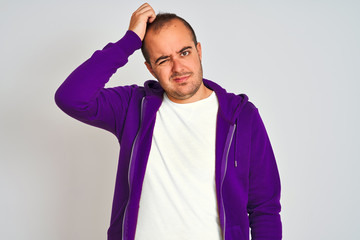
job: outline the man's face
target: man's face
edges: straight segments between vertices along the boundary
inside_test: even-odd
[[[158,81],[169,97],[172,101],[181,103],[192,102],[198,100],[200,95],[205,87],[202,82],[203,76],[201,61],[201,46],[199,42],[195,47],[190,30],[179,20],[175,19],[166,24],[163,28],[155,32],[151,30],[147,32],[144,41],[146,41],[146,48],[150,58],[150,63],[145,63],[148,69],[151,73]]]

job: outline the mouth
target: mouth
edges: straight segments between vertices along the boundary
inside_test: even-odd
[[[178,83],[181,83],[186,81],[190,76],[191,75],[188,75],[184,76],[174,77],[173,80]]]

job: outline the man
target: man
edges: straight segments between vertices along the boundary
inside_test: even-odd
[[[149,4],[143,4],[132,15],[129,28],[124,37],[115,43],[110,43],[101,50],[97,51],[73,72],[58,89],[55,96],[56,102],[61,109],[71,116],[81,121],[110,131],[117,137],[121,145],[110,226],[108,232],[108,239],[138,240],[165,239],[227,239],[249,239],[250,226],[252,239],[281,239],[282,234],[280,215],[280,180],[273,152],[264,126],[257,109],[244,94],[238,95],[228,93],[214,82],[204,79],[201,64],[201,44],[197,42],[194,31],[186,21],[173,14],[156,14]],[[111,88],[103,88],[115,71],[126,64],[128,57],[141,46],[144,55],[146,67],[158,81],[146,81],[143,88],[136,85]]]

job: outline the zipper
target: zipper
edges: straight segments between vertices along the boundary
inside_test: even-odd
[[[140,121],[139,129],[135,138],[130,157],[130,160],[128,172],[128,176],[129,194],[129,199],[127,203],[125,208],[123,221],[122,230],[122,240],[125,240],[125,225],[126,219],[128,214],[127,214],[129,202],[132,190],[132,185],[131,172],[133,159],[133,155],[135,147],[135,145],[137,145],[138,136],[140,132],[142,125],[143,111],[144,101],[145,97],[143,97],[141,102]]]
[[[220,191],[221,201],[223,213],[224,218],[223,233],[223,240],[225,240],[226,219],[226,215],[224,206],[223,195],[223,189],[222,191],[224,180],[226,175],[228,159],[228,156],[230,149],[232,141],[236,127],[236,124],[235,124],[230,127],[229,132],[227,138],[228,141],[229,137],[230,134],[230,141],[229,141],[227,146],[224,146],[227,148],[225,158],[225,167],[223,176],[220,187]]]

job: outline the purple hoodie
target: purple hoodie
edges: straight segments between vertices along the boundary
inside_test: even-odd
[[[141,47],[142,41],[133,31],[127,31],[124,37],[115,43],[109,43],[101,50],[95,51],[91,57],[72,72],[56,92],[55,100],[60,109],[72,117],[87,124],[105,129],[113,133],[117,138],[121,147],[119,158],[110,225],[108,232],[108,240],[133,240],[135,235],[142,185],[145,173],[147,161],[150,150],[153,131],[157,111],[162,103],[163,90],[158,82],[153,80],[146,81],[143,87],[135,85],[110,88],[105,88],[105,85],[116,71],[127,63],[128,57]],[[269,139],[257,108],[252,104],[244,94],[237,95],[229,93],[214,82],[203,79],[204,84],[215,92],[219,103],[216,130],[216,163],[215,178],[218,209],[223,238],[227,240],[249,240],[249,226],[253,240],[278,240],[282,238],[282,227],[280,215],[280,181],[275,159]]]

